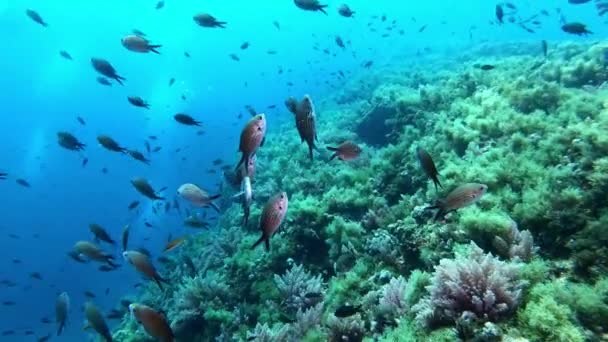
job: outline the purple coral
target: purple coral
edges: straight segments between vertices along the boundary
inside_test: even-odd
[[[379,311],[392,317],[397,317],[405,314],[409,307],[406,301],[407,280],[400,276],[397,278],[392,278],[389,283],[383,286],[379,302]]]
[[[443,323],[454,322],[461,318],[473,318],[484,321],[496,321],[512,314],[519,304],[523,282],[518,279],[519,265],[504,262],[489,254],[485,254],[478,246],[471,242],[469,256],[458,255],[455,259],[443,259],[435,269],[431,284],[427,288],[430,294],[412,308],[416,313],[416,320],[427,327],[437,323]]]
[[[516,222],[512,220],[511,221],[510,229],[506,240],[498,236],[496,236],[493,242],[494,247],[498,250],[499,254],[504,255],[508,255],[511,260],[517,258],[526,262],[531,260],[536,249],[533,243],[533,235],[527,230],[520,231]]]

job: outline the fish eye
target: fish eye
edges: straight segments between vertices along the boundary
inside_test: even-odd
[[[279,206],[279,210],[282,210],[284,208],[281,206]]]

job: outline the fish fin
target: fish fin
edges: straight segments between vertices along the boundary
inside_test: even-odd
[[[127,79],[125,79],[125,78],[118,75],[115,75],[114,79],[121,85],[124,85],[122,81]]]
[[[309,146],[309,158],[312,162],[313,158],[313,145],[309,145],[308,148]]]
[[[329,160],[330,161],[334,160],[338,155],[339,154],[336,153],[332,154],[332,155]]]
[[[220,209],[215,203],[211,202],[208,204],[215,210],[219,213],[221,212]]]
[[[264,137],[261,142],[260,144],[260,148],[261,147],[264,145],[265,141],[266,138]]]
[[[325,147],[328,149],[326,150],[333,151],[337,151],[338,149],[339,148],[329,146]]]
[[[154,52],[152,53],[161,54],[155,49],[162,47],[162,45],[149,45],[149,51]]]
[[[243,226],[247,226],[248,222],[249,214],[250,214],[250,210],[248,206],[245,206],[243,210],[244,210],[243,221]]]
[[[249,158],[246,158],[244,153],[240,160],[237,164],[235,168],[235,172],[238,172],[240,166],[245,162],[249,163]]]
[[[232,196],[232,199],[236,201],[240,200],[240,196],[241,198],[244,194],[244,191],[242,191]]]
[[[254,249],[256,247],[265,240],[267,240],[265,236],[262,233],[262,235],[259,240],[258,240],[252,245],[251,249]]]
[[[327,5],[320,5],[317,9],[321,12],[325,14],[326,15],[328,15],[326,11],[323,9],[328,6]]]
[[[437,190],[438,186],[442,188],[443,188],[443,187],[440,182],[436,174],[434,177],[432,177],[433,182],[436,190]]]
[[[57,336],[60,336],[65,326],[65,322],[61,322],[59,325],[57,333]]]
[[[222,194],[218,194],[216,195],[210,196],[210,199],[213,200],[217,199],[222,196],[220,195]]]
[[[270,250],[270,244],[269,239],[266,239],[265,242],[265,248],[268,253]]]

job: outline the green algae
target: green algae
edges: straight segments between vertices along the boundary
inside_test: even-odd
[[[209,262],[210,274],[198,275],[230,289],[215,292],[176,270],[170,277],[176,285],[163,294],[148,286],[143,297],[168,313],[170,322],[193,321],[181,303],[193,293],[198,293],[196,329],[187,326],[190,340],[211,340],[219,335],[245,339],[258,323],[265,323],[275,336],[298,322],[286,322],[281,307],[281,297],[272,280],[275,274],[284,274],[292,262],[303,265],[314,274],[322,276],[324,283],[322,324],[304,333],[302,341],[327,341],[337,323],[330,324],[332,311],[346,303],[364,305],[353,328],[365,320],[366,340],[375,337],[382,341],[457,341],[460,327],[452,326],[429,330],[417,325],[411,312],[404,313],[396,324],[379,322],[380,317],[373,312],[375,293],[387,282],[385,274],[409,276],[406,300],[410,308],[424,298],[432,269],[443,258],[452,258],[473,240],[484,250],[505,259],[510,256],[496,249],[495,237],[507,240],[513,223],[531,233],[538,251],[530,260],[520,260],[519,278],[527,283],[518,310],[489,328],[472,324],[470,333],[479,336],[494,328],[505,340],[523,338],[533,341],[581,341],[598,337],[606,332],[608,319],[606,270],[608,266],[606,197],[608,193],[608,90],[586,88],[608,81],[608,73],[600,64],[598,45],[564,44],[556,48],[550,59],[535,68],[539,61],[523,52],[500,60],[500,65],[491,75],[472,66],[483,62],[475,53],[497,50],[485,45],[463,57],[465,69],[424,70],[416,65],[373,73],[317,103],[319,140],[328,146],[351,138],[362,145],[366,153],[358,160],[349,163],[327,162],[328,154],[322,153],[311,163],[291,123],[270,134],[258,157],[260,167],[254,183],[257,199],[250,220],[257,223],[262,202],[280,188],[290,195],[289,211],[282,230],[271,239],[271,253],[249,248],[259,236],[255,223],[241,230],[239,226],[240,211],[230,207],[220,220],[221,230],[242,231],[228,239],[233,247],[220,247],[220,261]],[[488,193],[477,204],[449,214],[444,222],[436,222],[424,208],[457,186],[472,181],[488,185]],[[425,146],[437,163],[443,188],[436,190],[418,166],[414,151],[417,146]],[[116,341],[143,341],[142,332],[128,319],[115,334]],[[187,252],[194,257],[211,248],[211,241],[198,241]],[[504,47],[513,53],[518,47]]]

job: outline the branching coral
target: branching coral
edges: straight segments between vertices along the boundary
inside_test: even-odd
[[[318,296],[322,296],[322,279],[320,275],[314,276],[304,269],[302,265],[294,265],[283,276],[275,275],[274,280],[282,299],[282,305],[286,312],[293,314],[300,310],[304,310],[315,304]]]
[[[454,322],[464,316],[483,321],[496,321],[512,314],[520,303],[521,291],[524,284],[517,278],[518,266],[501,261],[490,254],[484,254],[482,250],[472,242],[468,256],[459,255],[454,259],[444,259],[436,266],[431,285],[427,287],[430,294],[413,307],[418,321],[427,326],[431,326],[436,323]]]

